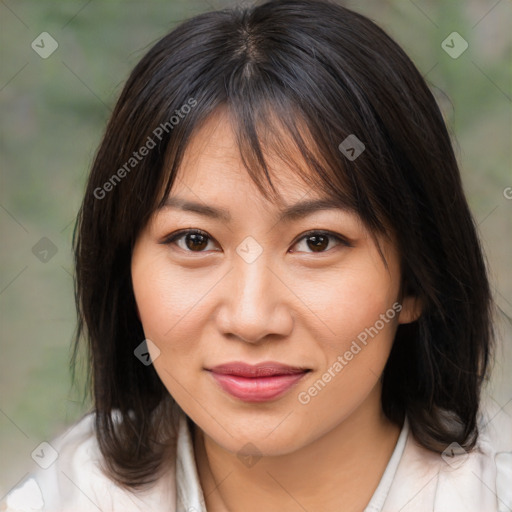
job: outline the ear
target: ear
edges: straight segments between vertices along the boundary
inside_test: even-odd
[[[415,321],[420,317],[423,310],[423,306],[422,302],[420,298],[414,295],[408,295],[403,298],[401,303],[402,307],[399,313],[398,320],[398,324],[404,324],[411,323]]]

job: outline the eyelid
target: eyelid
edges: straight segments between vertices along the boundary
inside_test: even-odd
[[[312,229],[301,234],[295,239],[291,245],[294,246],[300,241],[305,238],[312,235],[323,235],[328,236],[336,240],[341,244],[347,247],[354,247],[353,241],[342,235],[328,230],[320,229]],[[199,234],[206,237],[210,240],[217,242],[214,238],[205,231],[195,228],[184,228],[186,229],[179,230],[165,237],[158,243],[164,245],[169,245],[182,236],[188,234]],[[206,251],[185,251],[187,252],[200,254]],[[328,251],[323,251],[316,254],[320,254],[330,252]],[[309,254],[315,254],[314,252]]]

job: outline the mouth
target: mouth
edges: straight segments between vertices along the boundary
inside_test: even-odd
[[[246,402],[264,402],[277,398],[288,391],[311,370],[307,368],[296,367],[274,362],[265,362],[253,365],[241,362],[232,362],[207,369],[220,388],[232,396]]]

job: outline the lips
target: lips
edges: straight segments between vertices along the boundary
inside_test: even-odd
[[[310,369],[295,367],[274,362],[265,362],[253,365],[241,362],[233,362],[216,366],[208,370],[216,382],[224,391],[238,399],[248,402],[262,402],[274,399],[282,395],[298,382]]]

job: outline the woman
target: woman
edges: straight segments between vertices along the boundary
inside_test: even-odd
[[[9,495],[7,510],[57,510],[296,511],[502,511],[512,507],[508,482],[512,469],[511,423],[480,410],[480,388],[487,376],[492,352],[491,298],[483,257],[443,118],[421,75],[397,44],[367,18],[324,0],[273,0],[258,6],[205,13],[182,24],[155,45],[133,70],[117,103],[94,162],[76,229],[76,294],[79,317],[78,340],[89,343],[95,410],[50,445],[59,457]]]

